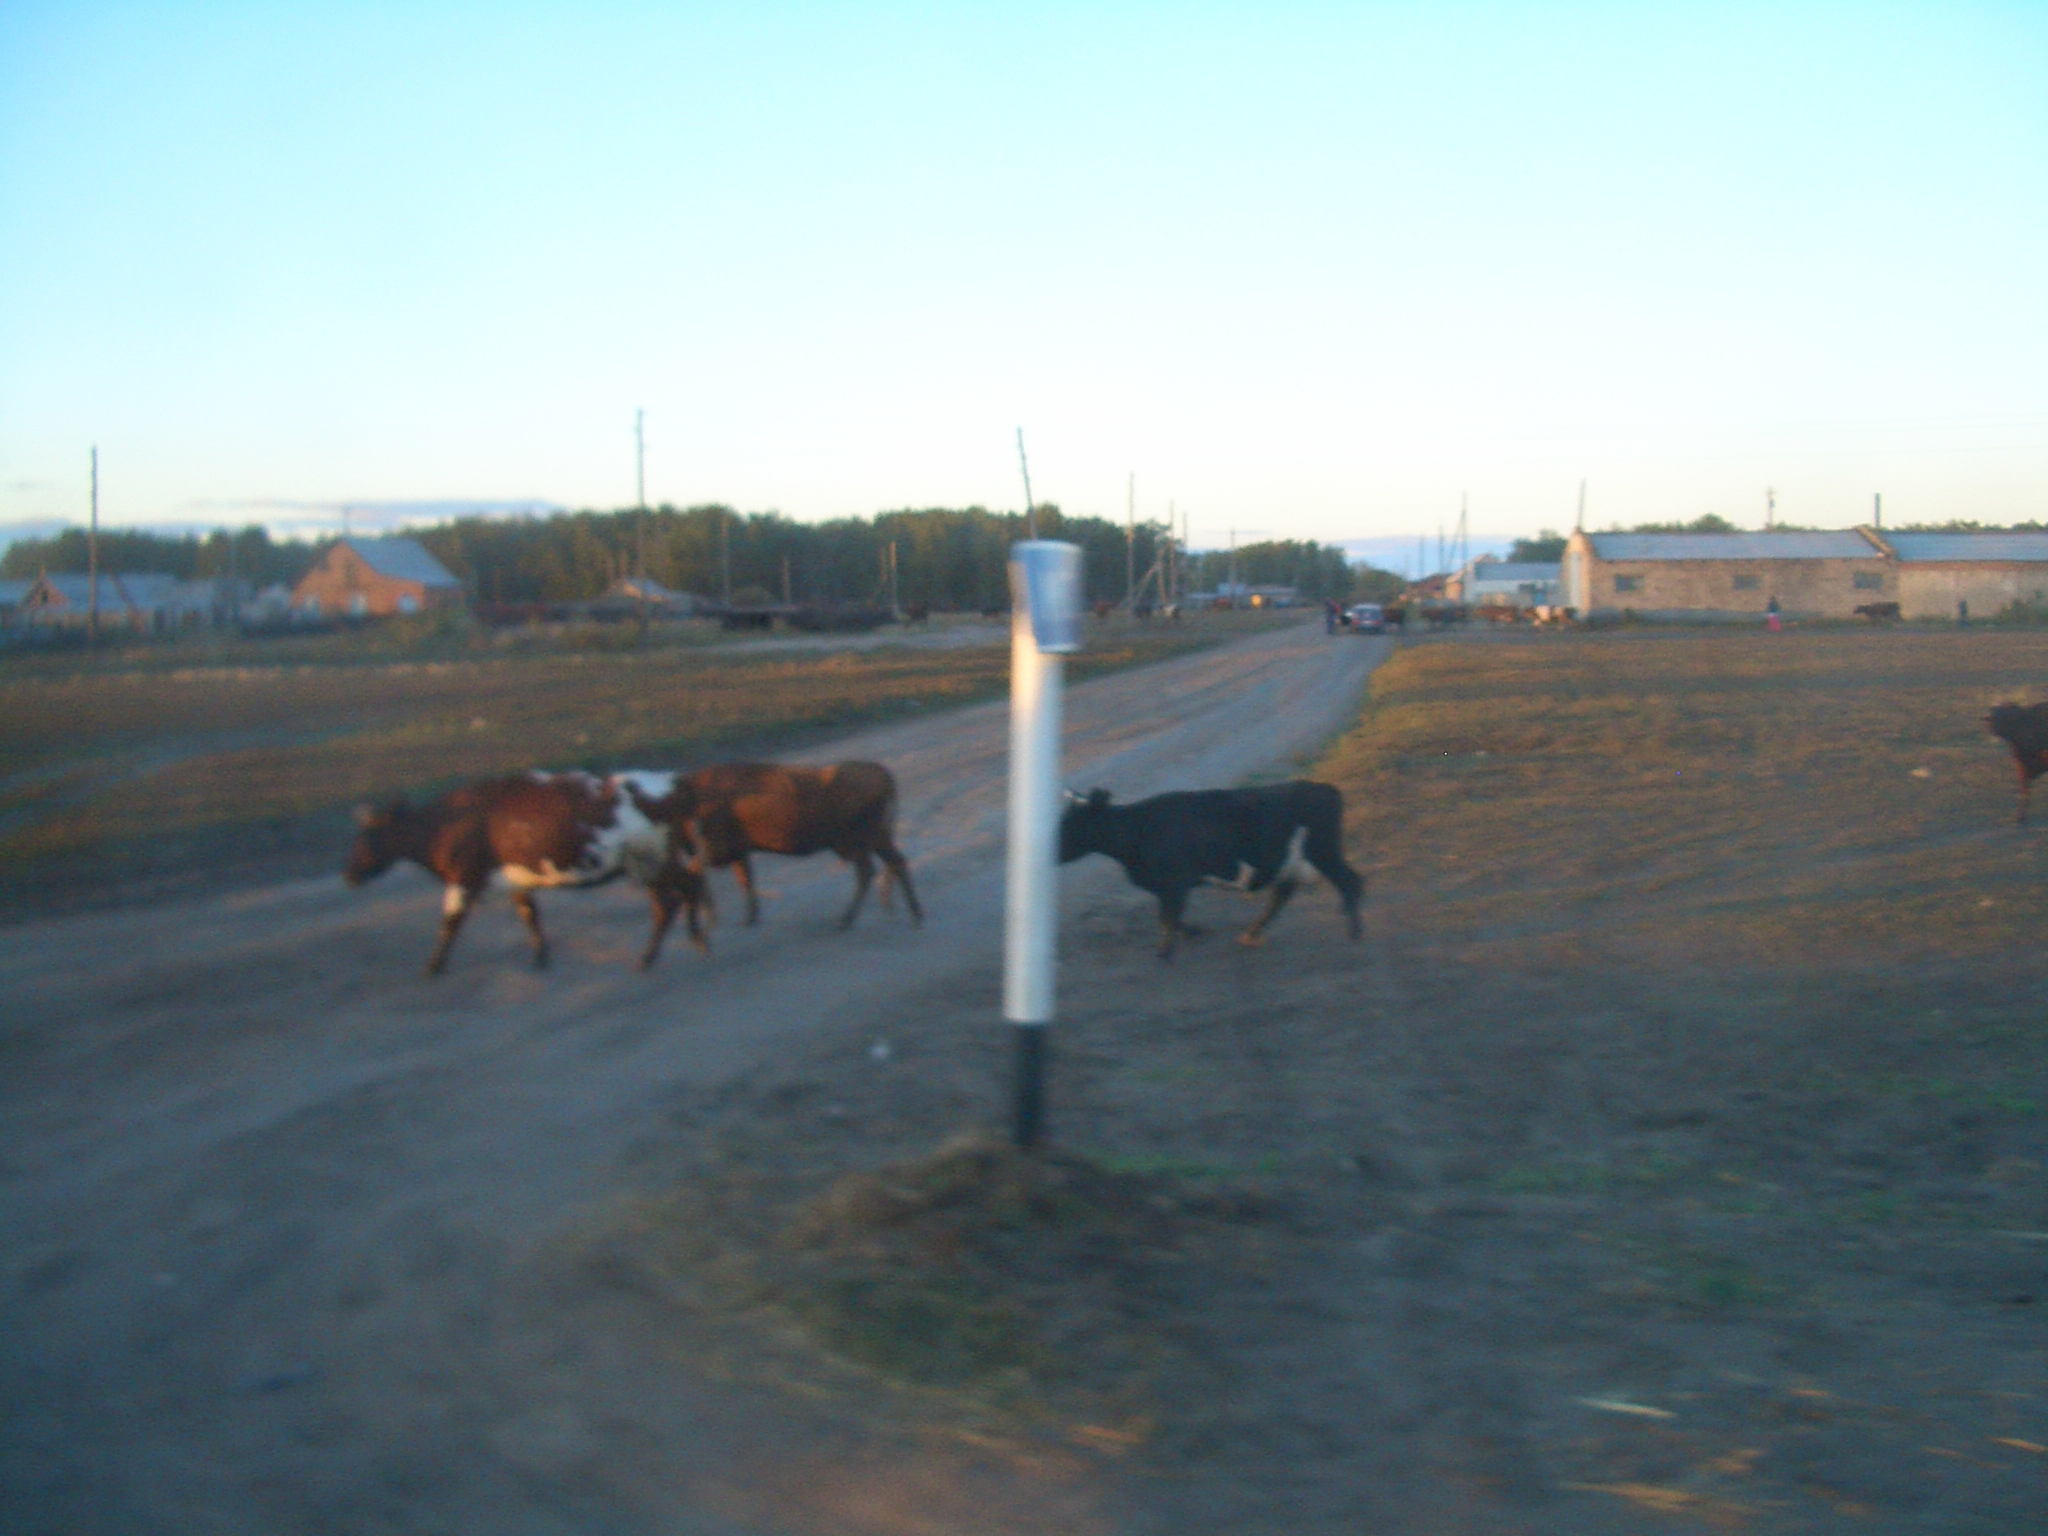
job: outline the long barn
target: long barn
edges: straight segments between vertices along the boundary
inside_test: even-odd
[[[1573,533],[1560,569],[1563,603],[1585,616],[1632,614],[1655,621],[1759,620],[1775,603],[1786,618],[1848,618],[1867,605],[1897,603],[1902,617],[1923,619],[1990,618],[2013,604],[2048,604],[2048,533],[1887,533],[1867,527],[1835,532],[1678,533]]]

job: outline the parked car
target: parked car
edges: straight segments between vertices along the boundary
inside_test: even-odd
[[[1348,622],[1355,632],[1376,634],[1384,632],[1386,625],[1384,610],[1379,603],[1360,603],[1352,606],[1347,612]]]

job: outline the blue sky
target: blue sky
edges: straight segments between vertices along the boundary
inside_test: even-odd
[[[103,517],[121,523],[321,525],[452,504],[625,505],[633,499],[633,411],[645,408],[649,500],[716,501],[810,518],[909,505],[1021,504],[1013,434],[1024,427],[1039,497],[1120,517],[1134,471],[1140,516],[1188,511],[1198,544],[1245,533],[1343,539],[1431,534],[1467,497],[1480,535],[1568,525],[1584,478],[1591,526],[1716,512],[1754,525],[1772,486],[1783,518],[1835,527],[1863,519],[1881,491],[1888,520],[2048,516],[2048,6],[1160,6],[40,6],[0,8],[0,523],[84,516],[88,445],[101,446]]]

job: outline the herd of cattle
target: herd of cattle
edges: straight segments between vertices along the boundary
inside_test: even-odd
[[[441,926],[426,970],[438,975],[466,917],[494,876],[502,876],[531,941],[535,965],[545,966],[549,949],[534,894],[541,889],[591,887],[629,876],[649,891],[653,928],[639,964],[652,966],[679,911],[697,948],[707,948],[703,915],[713,909],[706,876],[728,869],[742,887],[748,925],[760,917],[750,858],[757,851],[799,857],[829,850],[852,866],[856,886],[838,926],[854,923],[880,865],[884,906],[899,884],[913,920],[923,920],[911,872],[895,840],[897,784],[878,762],[850,761],[817,768],[758,763],[719,764],[687,775],[667,772],[540,773],[481,780],[420,808],[401,801],[358,811],[359,830],[344,873],[357,886],[404,859],[423,866],[445,886]],[[1070,797],[1058,833],[1062,863],[1099,853],[1119,861],[1132,883],[1157,898],[1163,960],[1194,930],[1183,917],[1188,895],[1204,883],[1271,894],[1265,910],[1239,940],[1255,946],[1311,867],[1338,892],[1354,940],[1366,884],[1342,857],[1342,795],[1330,784],[1294,781],[1273,786],[1170,793],[1119,806],[1105,790]],[[2048,704],[1994,706],[1983,723],[2013,751],[2018,781],[2018,822],[2025,824],[2032,781],[2048,772]]]
[[[536,773],[480,780],[419,808],[402,799],[357,812],[358,832],[343,873],[350,886],[361,885],[403,860],[419,864],[444,884],[443,919],[426,971],[440,974],[467,915],[495,877],[502,877],[530,939],[535,966],[545,966],[550,952],[534,893],[544,889],[594,887],[627,876],[647,888],[654,924],[639,965],[652,966],[679,911],[696,948],[708,948],[702,914],[714,910],[706,877],[712,869],[730,870],[741,886],[749,925],[760,918],[750,859],[757,851],[799,857],[829,850],[853,866],[855,890],[837,925],[847,929],[861,909],[880,863],[884,906],[898,884],[914,921],[923,918],[909,867],[895,841],[896,783],[878,762],[850,761],[817,768],[758,763],[720,764],[696,772]],[[1253,945],[1296,888],[1305,862],[1322,873],[1340,893],[1356,939],[1364,883],[1342,860],[1342,796],[1331,786],[1300,781],[1261,788],[1182,792],[1118,807],[1103,790],[1071,800],[1059,829],[1062,862],[1101,852],[1120,861],[1135,884],[1157,896],[1164,938],[1159,954],[1170,957],[1178,937],[1195,931],[1181,919],[1188,893],[1203,882],[1272,895],[1266,911],[1241,939]]]

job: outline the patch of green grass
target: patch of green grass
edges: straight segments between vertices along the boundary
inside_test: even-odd
[[[1279,1153],[1265,1153],[1243,1163],[1189,1156],[1100,1154],[1093,1158],[1107,1172],[1126,1175],[1193,1180],[1211,1180],[1276,1175],[1284,1171],[1288,1160]]]
[[[1555,1195],[1600,1192],[1633,1186],[1644,1187],[1665,1183],[1688,1171],[1687,1164],[1659,1150],[1612,1167],[1585,1163],[1564,1163],[1516,1166],[1492,1178],[1492,1187],[1500,1193]]]

